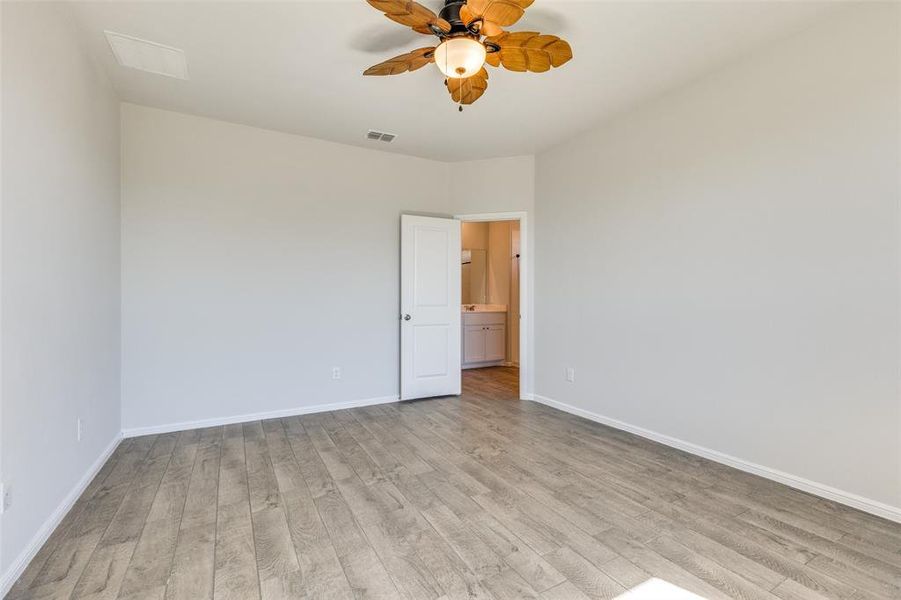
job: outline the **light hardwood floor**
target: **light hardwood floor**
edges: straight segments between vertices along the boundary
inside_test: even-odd
[[[124,440],[7,598],[249,599],[264,598],[472,598],[568,600],[615,597],[654,578],[707,598],[854,599],[901,598],[901,526],[537,404],[515,400],[515,369],[466,371],[463,397],[410,402]]]

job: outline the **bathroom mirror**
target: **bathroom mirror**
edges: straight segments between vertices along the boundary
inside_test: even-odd
[[[487,250],[463,249],[462,254],[462,287],[461,304],[485,304],[487,296]]]

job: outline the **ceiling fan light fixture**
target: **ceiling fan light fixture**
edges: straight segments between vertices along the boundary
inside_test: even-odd
[[[487,91],[489,74],[484,66],[501,67],[511,71],[541,73],[561,66],[572,58],[572,50],[569,44],[558,36],[527,31],[507,32],[504,28],[515,24],[534,0],[443,0],[444,5],[439,15],[414,0],[365,0],[391,20],[411,28],[417,33],[437,36],[439,45],[418,48],[371,66],[362,73],[366,76],[393,76],[418,70],[433,62],[445,76],[444,85],[451,98],[460,110],[478,100]]]
[[[463,36],[446,39],[435,49],[434,60],[439,69],[446,77],[455,78],[467,78],[479,72],[485,62],[487,53],[484,45],[473,38]]]

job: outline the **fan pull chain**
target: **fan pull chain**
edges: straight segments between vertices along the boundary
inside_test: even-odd
[[[466,80],[461,76],[464,74],[464,70],[462,67],[458,67],[457,70],[458,75],[460,75],[459,82],[460,80],[459,93],[459,102],[458,111],[462,113],[463,111],[463,91],[464,93],[463,87]]]

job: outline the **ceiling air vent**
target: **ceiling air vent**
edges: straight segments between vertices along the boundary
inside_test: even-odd
[[[120,65],[156,74],[184,80],[188,79],[187,66],[183,50],[109,31],[104,31],[113,53]]]
[[[373,130],[369,130],[366,135],[367,139],[375,141],[381,141],[386,143],[390,143],[396,138],[396,134],[381,132]]]

